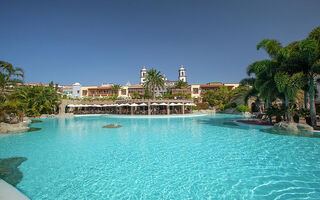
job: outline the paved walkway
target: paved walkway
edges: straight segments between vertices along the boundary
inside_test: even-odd
[[[7,183],[1,179],[0,180],[0,200],[29,200],[29,198],[28,198],[19,191],[14,187]]]

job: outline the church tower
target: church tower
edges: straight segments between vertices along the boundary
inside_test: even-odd
[[[143,69],[141,69],[140,74],[140,85],[143,85],[145,83],[145,79],[147,72],[146,67],[143,67]]]
[[[187,82],[186,70],[185,69],[183,66],[184,65],[181,65],[179,71],[179,78],[178,76],[179,80],[182,80],[183,82]]]

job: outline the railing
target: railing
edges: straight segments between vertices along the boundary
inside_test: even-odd
[[[154,99],[156,100],[148,99],[129,99],[127,100],[117,100],[116,103],[146,103],[150,102],[153,103],[169,103],[167,102],[172,103],[193,103],[193,100],[192,99],[188,100],[190,99]]]

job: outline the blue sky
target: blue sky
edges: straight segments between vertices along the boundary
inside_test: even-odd
[[[99,85],[103,82],[124,84],[129,80],[132,84],[139,82],[139,71],[142,66],[157,68],[171,80],[177,80],[179,64],[186,66],[189,83],[226,82],[237,82],[246,76],[245,70],[248,65],[254,61],[266,58],[266,53],[256,50],[256,44],[263,38],[277,39],[285,45],[292,41],[304,39],[311,30],[320,24],[320,0],[240,0],[211,1],[193,0],[149,0],[145,1],[133,0],[87,1],[72,0],[38,1],[0,0],[0,23],[1,27],[0,36],[0,59],[21,67],[25,70],[26,82],[41,82],[46,83],[52,80],[61,84],[67,84],[79,82],[83,85]]]

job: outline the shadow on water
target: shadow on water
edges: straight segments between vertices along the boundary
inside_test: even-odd
[[[260,131],[264,133],[281,135],[288,136],[305,137],[320,138],[320,133],[316,132],[306,132],[308,131],[302,132],[303,131],[297,132],[290,132],[282,130],[276,130],[272,128],[270,128],[262,129],[262,126],[258,126],[254,127],[253,125],[243,126],[240,125],[234,121],[240,118],[231,118],[225,119],[213,118],[211,119],[198,119],[197,122],[201,124],[205,124],[207,125],[223,127],[239,129],[246,130],[254,128],[259,129],[260,129]]]
[[[31,120],[31,123],[40,123],[44,121],[41,120]]]
[[[251,129],[250,128],[245,126],[241,126],[233,121],[238,119],[240,118],[228,118],[227,120],[222,118],[221,119],[217,118],[214,118],[210,119],[198,119],[197,121],[198,123],[207,125],[223,127],[233,128],[245,130]]]
[[[276,130],[272,128],[267,128],[269,129],[262,129],[261,132],[272,134],[283,135],[288,136],[305,137],[320,138],[320,134],[316,132],[301,132],[303,131],[297,132],[290,132],[282,130]]]
[[[35,127],[30,127],[30,129],[26,132],[32,132],[41,130],[41,128]]]
[[[23,162],[27,160],[27,158],[23,157],[11,157],[13,158],[1,159],[0,160],[0,178],[12,185],[15,186],[22,180],[23,176],[23,174],[18,168],[21,164]]]
[[[224,122],[223,125],[230,126],[239,127],[239,125],[237,123],[233,122]]]

